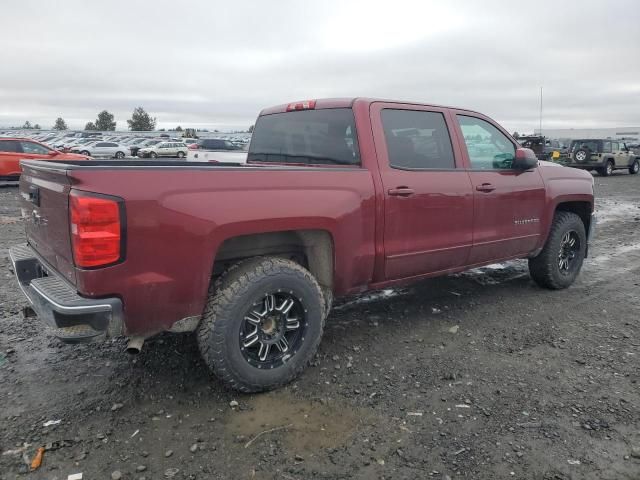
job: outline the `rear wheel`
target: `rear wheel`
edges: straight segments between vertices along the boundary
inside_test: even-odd
[[[177,153],[177,157],[181,159],[182,157],[183,159],[185,155],[184,152],[180,151]]]
[[[199,349],[206,364],[224,383],[234,389],[245,392],[255,392],[273,389],[291,381],[301,372],[316,352],[323,332],[325,307],[323,295],[318,284],[309,271],[293,261],[272,257],[262,257],[248,260],[240,264],[212,286],[202,320],[197,332]]]
[[[587,242],[584,224],[579,216],[571,212],[556,212],[546,244],[538,256],[529,259],[529,270],[532,278],[540,286],[551,289],[562,289],[571,285],[579,273],[585,256]]]
[[[640,170],[640,161],[637,159],[635,159],[633,163],[629,166],[629,173],[632,174],[638,174],[638,173]]]

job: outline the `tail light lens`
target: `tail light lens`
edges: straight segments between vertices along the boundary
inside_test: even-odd
[[[84,268],[104,266],[118,262],[123,257],[123,232],[124,212],[122,200],[114,197],[98,196],[72,191],[70,197],[71,238],[75,265]]]

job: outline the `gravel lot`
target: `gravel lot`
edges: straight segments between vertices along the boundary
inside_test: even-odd
[[[640,178],[620,172],[608,178],[595,177],[600,218],[591,254],[576,284],[566,291],[547,291],[536,287],[527,275],[526,262],[513,262],[420,283],[407,289],[389,290],[341,301],[330,316],[317,359],[296,382],[274,393],[244,396],[224,389],[205,369],[191,335],[162,335],[149,340],[139,357],[126,356],[124,339],[94,345],[66,346],[54,340],[35,319],[22,320],[20,312],[25,303],[10,270],[7,247],[24,241],[16,188],[0,188],[0,452],[0,478],[64,479],[82,471],[84,479],[372,479],[459,478],[482,479],[640,479],[640,294]],[[39,447],[47,446],[40,469],[28,474],[28,465]]]

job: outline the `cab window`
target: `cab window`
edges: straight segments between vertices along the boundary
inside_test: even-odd
[[[487,121],[474,117],[462,115],[457,115],[457,117],[466,145],[471,166],[472,169],[488,170],[505,169],[511,169],[515,155],[515,147],[508,137]]]
[[[21,149],[18,142],[13,140],[0,140],[0,152],[19,153],[21,153]]]
[[[442,113],[417,110],[391,109],[384,109],[381,113],[390,166],[394,168],[405,169],[455,169],[455,163],[452,145],[444,117]]]
[[[32,154],[39,154],[46,155],[51,151],[49,149],[41,145],[31,142],[20,142],[22,147],[23,153]]]

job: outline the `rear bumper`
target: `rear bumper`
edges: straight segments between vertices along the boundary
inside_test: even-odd
[[[55,271],[51,269],[40,260],[34,250],[27,243],[9,248],[9,252],[14,271],[21,289],[39,318],[52,329],[55,336],[68,343],[81,343],[121,335],[123,330],[123,317],[122,302],[117,298],[90,299],[83,297]]]

